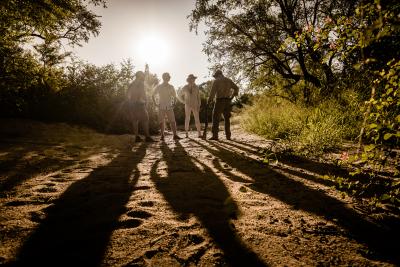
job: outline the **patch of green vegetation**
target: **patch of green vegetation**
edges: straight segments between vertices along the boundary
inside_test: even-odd
[[[343,140],[356,137],[357,131],[355,125],[360,125],[360,112],[358,107],[352,102],[348,105],[339,104],[336,100],[327,100],[315,106],[308,106],[290,102],[282,99],[271,97],[266,93],[258,98],[252,106],[246,106],[240,116],[240,121],[242,126],[247,130],[255,133],[269,139],[277,139],[284,144],[292,149],[294,153],[301,155],[318,155],[336,148],[341,144]]]

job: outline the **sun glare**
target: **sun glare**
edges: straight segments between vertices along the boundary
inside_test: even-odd
[[[152,67],[161,67],[165,64],[170,52],[167,42],[161,37],[156,35],[148,35],[143,37],[136,41],[136,54],[139,60],[149,64]]]

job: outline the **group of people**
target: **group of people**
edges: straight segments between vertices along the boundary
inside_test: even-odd
[[[201,127],[199,115],[201,104],[201,99],[198,85],[196,85],[195,81],[197,77],[191,74],[187,77],[187,83],[177,95],[173,86],[169,82],[171,78],[170,73],[162,73],[162,83],[155,88],[152,97],[153,101],[158,105],[161,136],[162,141],[165,137],[165,119],[167,118],[173,133],[173,140],[181,139],[177,133],[177,129],[173,107],[174,109],[175,98],[185,104],[185,129],[186,137],[188,137],[191,114],[193,114],[198,137],[201,138]],[[222,115],[224,116],[226,137],[229,141],[231,137],[230,125],[231,107],[231,102],[232,98],[238,95],[239,88],[232,80],[224,76],[221,70],[217,70],[212,77],[215,77],[207,103],[208,106],[215,100],[212,116],[212,137],[208,140],[218,140],[219,123]],[[155,141],[150,137],[149,128],[149,117],[146,106],[147,100],[145,89],[145,73],[139,70],[135,75],[135,79],[131,84],[127,92],[130,113],[130,117],[133,125],[134,138],[134,142],[139,142],[143,140],[139,135],[139,122],[141,123],[144,133],[146,143]]]

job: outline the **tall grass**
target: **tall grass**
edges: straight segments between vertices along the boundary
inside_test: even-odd
[[[345,100],[340,101],[331,99],[326,100],[315,106],[307,106],[267,95],[262,95],[250,106],[245,107],[241,114],[239,119],[242,126],[247,130],[255,133],[269,139],[278,139],[284,142],[298,154],[309,155],[309,154],[316,155],[333,149],[339,146],[344,139],[351,139],[357,137],[360,113],[356,100],[355,102],[352,95],[346,96]]]

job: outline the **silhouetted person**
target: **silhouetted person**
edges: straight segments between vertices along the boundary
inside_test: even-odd
[[[201,104],[201,100],[199,91],[199,87],[194,83],[197,77],[190,73],[186,80],[189,83],[183,87],[178,96],[180,101],[185,104],[185,127],[186,137],[188,137],[189,126],[190,122],[191,113],[193,113],[195,123],[199,139],[201,136],[201,127],[200,123],[199,114]]]
[[[134,138],[134,142],[140,142],[141,140],[140,135],[139,137],[138,132],[139,122],[140,122],[144,131],[146,141],[149,142],[155,141],[150,137],[149,130],[149,118],[148,113],[146,107],[146,103],[147,103],[144,83],[145,75],[143,71],[138,71],[135,75],[135,79],[128,88],[127,95],[129,103],[130,113],[131,119],[133,126]]]
[[[230,141],[231,135],[230,127],[231,107],[231,101],[233,97],[238,95],[239,88],[232,80],[224,76],[221,70],[217,70],[213,76],[215,80],[212,87],[208,101],[208,105],[216,98],[212,116],[212,136],[209,140],[218,140],[219,123],[221,118],[222,113],[224,117],[226,138]]]
[[[176,140],[181,138],[177,134],[177,128],[173,109],[176,97],[176,93],[174,87],[169,83],[170,79],[170,74],[166,72],[162,74],[163,83],[157,86],[154,91],[153,96],[153,101],[156,102],[154,98],[155,95],[158,95],[159,101],[158,100],[159,114],[159,120],[161,132],[161,140],[164,140],[165,122],[165,117],[167,116],[171,128],[173,132],[173,139]]]

